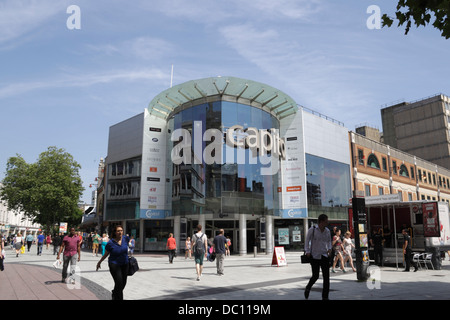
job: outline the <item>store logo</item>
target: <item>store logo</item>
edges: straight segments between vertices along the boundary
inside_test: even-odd
[[[248,128],[238,125],[231,126],[225,133],[225,143],[224,142],[224,133],[217,129],[208,129],[202,134],[202,121],[194,121],[193,132],[193,139],[189,130],[180,128],[173,131],[171,137],[171,141],[178,142],[173,148],[171,152],[171,158],[173,163],[178,165],[182,163],[187,164],[203,164],[202,160],[207,164],[224,164],[224,159],[226,164],[256,164],[258,161],[263,165],[261,169],[261,175],[273,175],[277,173],[279,169],[279,160],[286,160],[285,146],[285,142],[284,138],[280,138],[278,129],[258,129],[252,127]],[[246,160],[245,149],[250,150],[249,155],[249,159]],[[226,150],[225,158],[222,153],[224,149]],[[210,142],[203,148],[204,142]],[[224,148],[224,143],[228,147]]]

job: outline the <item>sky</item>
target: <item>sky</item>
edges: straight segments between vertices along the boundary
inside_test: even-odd
[[[407,36],[403,27],[375,28],[378,16],[372,5],[393,17],[397,1],[269,0],[97,0],[0,0],[0,180],[4,178],[8,159],[19,154],[29,163],[36,162],[40,154],[52,146],[64,149],[81,165],[80,173],[85,191],[81,200],[89,204],[100,159],[107,156],[108,135],[110,126],[141,113],[156,95],[170,87],[190,80],[218,76],[232,76],[261,82],[276,88],[293,98],[300,105],[342,122],[350,131],[362,124],[382,129],[380,109],[400,101],[413,101],[439,93],[450,95],[450,41],[442,37],[439,31],[431,26],[411,29]]]

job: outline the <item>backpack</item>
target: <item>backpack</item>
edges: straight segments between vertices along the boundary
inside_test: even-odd
[[[200,237],[195,236],[197,237],[196,241],[194,245],[194,252],[198,255],[204,255],[205,253],[205,245],[202,239],[204,235],[203,233]]]

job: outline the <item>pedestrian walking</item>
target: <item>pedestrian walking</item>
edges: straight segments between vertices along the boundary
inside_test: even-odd
[[[109,238],[107,234],[105,232],[102,236],[101,240],[102,256],[105,254],[105,250],[106,246],[110,239]]]
[[[349,231],[348,230],[345,234],[343,243],[344,249],[343,254],[344,252],[344,267],[347,261],[349,261],[351,267],[354,272],[356,272],[356,269],[353,264],[352,249],[356,248],[355,247],[351,239],[351,232]]]
[[[218,235],[214,237],[213,244],[214,251],[216,255],[216,263],[217,273],[220,277],[224,275],[224,268],[223,263],[225,258],[226,252],[226,248],[227,238],[225,238],[224,233],[224,229],[220,229]]]
[[[52,243],[51,236],[49,233],[46,237],[46,249],[48,250],[51,243]]]
[[[101,264],[107,257],[109,269],[114,281],[114,288],[112,292],[112,300],[123,300],[123,291],[127,283],[128,271],[128,248],[129,238],[124,235],[122,226],[116,225],[113,230],[111,240],[108,241],[105,248],[105,254],[101,258],[97,264],[96,271],[101,268]]]
[[[341,229],[337,229],[333,238],[332,245],[335,256],[332,267],[332,272],[335,273],[335,269],[337,261],[339,260],[341,268],[341,270],[345,273],[346,271],[344,266],[343,255],[344,248],[340,237],[341,233]]]
[[[52,239],[53,249],[53,255],[56,255],[60,248],[62,241],[62,239],[61,234],[56,233]]]
[[[100,234],[99,236],[95,230],[94,233],[92,237],[92,242],[93,256],[98,256],[99,244],[99,243],[101,240]]]
[[[173,236],[173,233],[170,233],[166,245],[166,250],[168,250],[169,262],[171,265],[172,263],[176,253],[176,248],[177,248],[176,244],[176,240]]]
[[[37,237],[37,255],[39,255],[39,257],[42,253],[42,251],[44,243],[45,237],[42,232],[43,231],[40,231],[38,236]]]
[[[4,245],[5,247],[4,241],[3,234],[0,239],[0,271],[4,271],[4,262],[5,256]]]
[[[411,237],[410,239],[409,233],[407,229],[402,229],[402,233],[404,237],[403,252],[404,256],[405,268],[404,272],[408,272],[410,271],[411,261],[412,256],[411,253]],[[418,269],[418,265],[414,262],[413,261],[414,271],[415,273]]]
[[[29,252],[31,247],[34,240],[34,239],[33,235],[29,232],[28,233],[25,240],[26,240],[27,246],[27,251]]]
[[[129,246],[129,252],[131,256],[133,256],[135,247],[135,240],[133,234],[130,238],[128,246]]]
[[[73,227],[69,231],[69,235],[64,237],[57,256],[57,260],[60,260],[60,256],[63,251],[63,254],[62,283],[66,282],[67,276],[67,270],[70,262],[70,275],[69,280],[70,278],[71,283],[75,283],[75,277],[74,279],[76,263],[80,261],[81,256],[80,247],[81,249],[81,244],[80,240]]]
[[[14,241],[14,247],[16,251],[16,257],[18,257],[22,247],[24,243],[24,239],[21,234],[22,233],[18,233],[15,238]]]
[[[188,236],[185,242],[185,258],[186,260],[189,256],[189,259],[191,259],[191,238]]]
[[[305,289],[304,294],[305,298],[308,299],[312,287],[318,279],[320,270],[322,270],[323,281],[322,298],[324,300],[328,300],[329,296],[330,283],[329,262],[329,257],[332,249],[331,242],[331,237],[329,229],[327,228],[328,222],[328,216],[322,213],[318,218],[318,226],[313,226],[308,230],[305,242],[305,253],[311,257],[311,263],[312,275]]]
[[[230,256],[231,248],[231,241],[228,235],[226,238],[227,239],[226,248],[226,256]]]
[[[203,233],[202,232],[202,226],[199,224],[197,227],[197,233],[193,235],[192,240],[192,246],[193,250],[196,269],[197,277],[197,281],[200,281],[201,275],[202,277],[203,265],[203,261],[207,254],[207,236]]]

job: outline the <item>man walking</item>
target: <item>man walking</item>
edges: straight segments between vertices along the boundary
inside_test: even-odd
[[[42,234],[42,230],[37,237],[37,255],[41,256],[40,255],[42,254],[42,250],[44,242],[45,236]]]
[[[204,258],[207,254],[207,236],[201,231],[203,227],[199,224],[197,227],[197,233],[193,235],[192,240],[192,246],[194,254],[194,258],[196,267],[197,277],[197,281],[200,281],[201,275],[202,277],[203,266],[203,262]]]
[[[34,240],[34,237],[33,236],[29,231],[26,237],[27,247],[28,252],[29,252],[31,247]]]
[[[92,237],[92,242],[93,256],[98,256],[99,242],[101,239],[101,237],[96,233],[98,232],[94,231],[94,235]]]
[[[226,254],[226,250],[225,245],[227,242],[227,238],[225,238],[223,229],[219,229],[219,233],[215,238],[214,236],[213,244],[216,256],[216,261],[217,273],[220,277],[224,275],[223,262]]]
[[[67,269],[70,262],[71,268],[71,274],[70,278],[72,283],[75,283],[74,275],[75,273],[75,269],[76,263],[80,261],[80,246],[81,242],[79,237],[76,233],[74,228],[70,228],[70,234],[64,237],[59,251],[57,256],[57,260],[61,259],[60,258],[60,254],[64,251],[63,256],[62,283],[66,282],[67,274]]]
[[[312,276],[307,284],[304,295],[307,300],[308,298],[312,287],[318,279],[320,268],[322,271],[323,281],[322,300],[328,300],[330,284],[330,277],[329,270],[330,266],[329,261],[329,257],[332,249],[330,232],[328,228],[328,218],[324,213],[318,216],[318,225],[310,228],[307,233],[305,243],[305,253],[312,258],[311,261]]]

